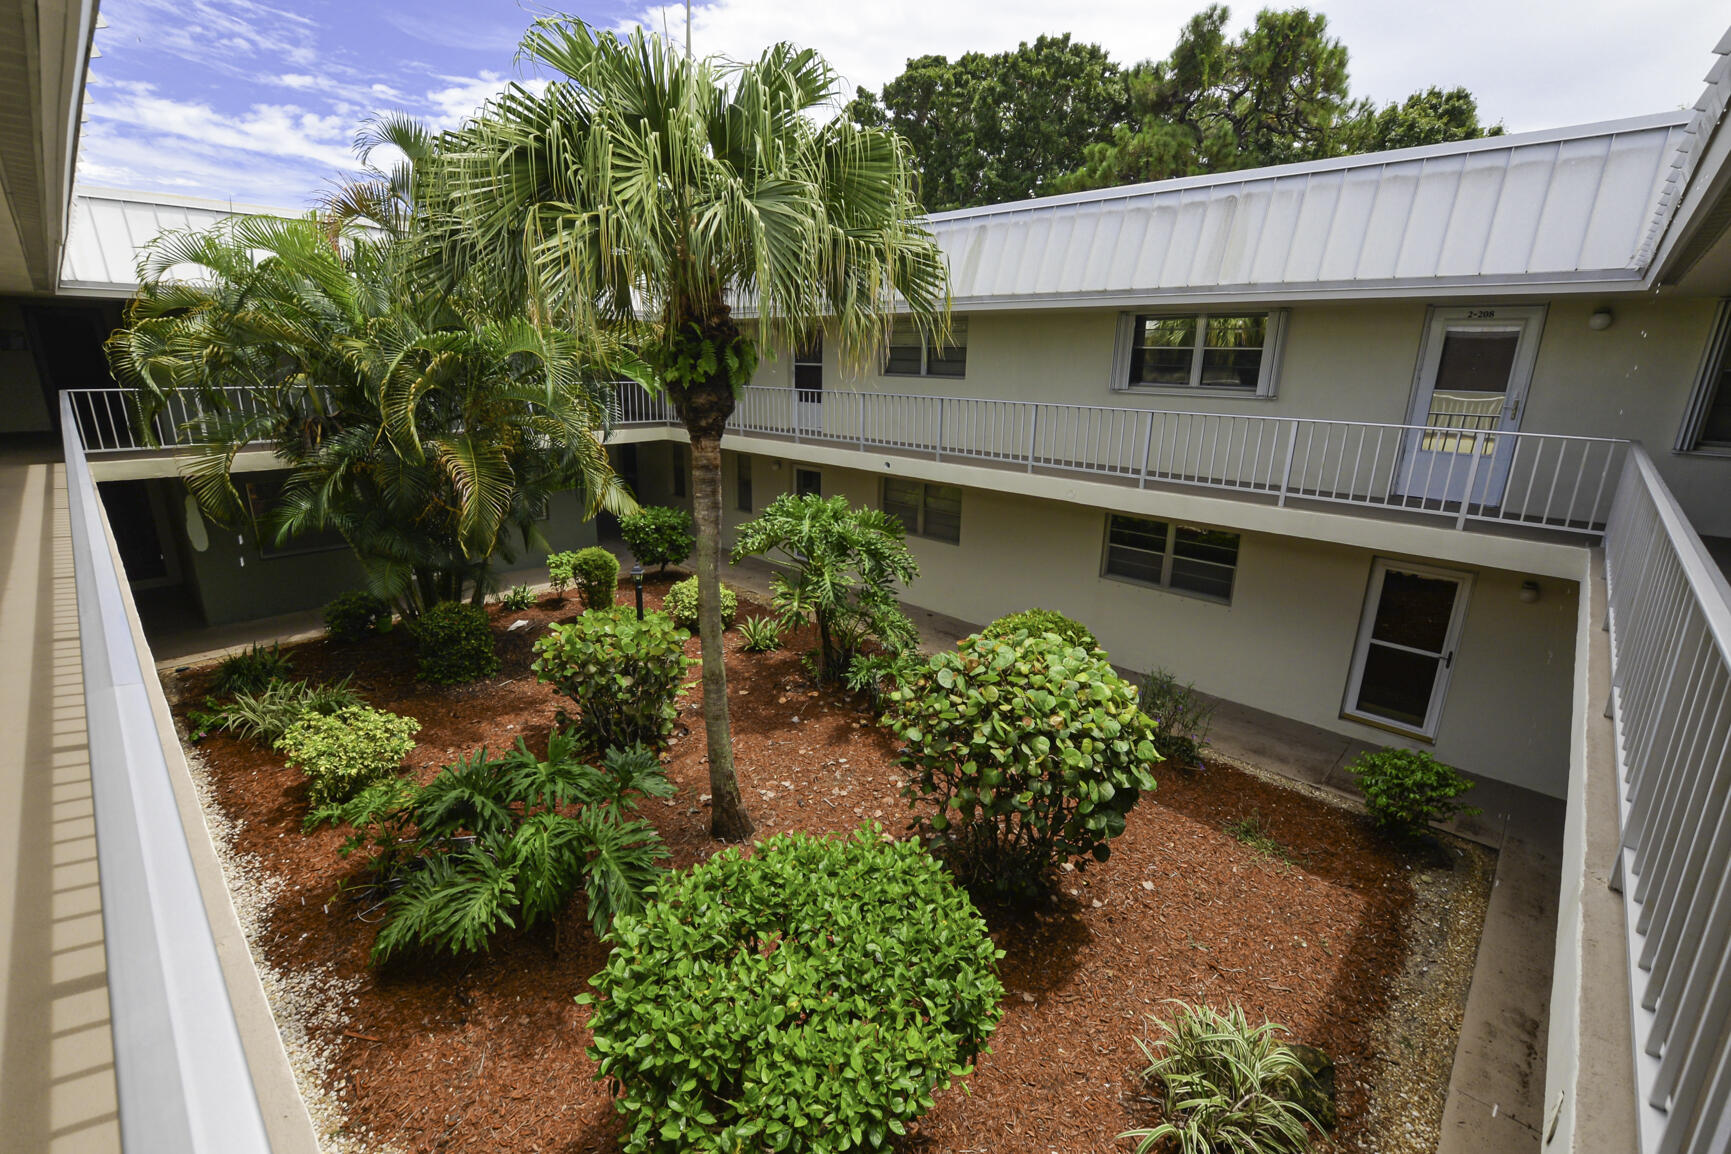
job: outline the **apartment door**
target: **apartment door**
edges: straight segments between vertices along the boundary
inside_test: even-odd
[[[1475,509],[1499,507],[1516,449],[1516,438],[1496,435],[1518,430],[1544,317],[1543,307],[1440,308],[1431,312],[1424,337],[1409,424],[1424,427],[1407,435],[1394,483],[1396,495],[1434,508],[1468,501]]]
[[[1374,563],[1346,695],[1344,715],[1418,736],[1434,737],[1450,677],[1471,583],[1471,574],[1379,559]]]
[[[793,372],[796,403],[795,417],[800,433],[818,433],[822,431],[822,405],[824,384],[823,339],[819,334],[808,344],[796,350],[793,359]]]

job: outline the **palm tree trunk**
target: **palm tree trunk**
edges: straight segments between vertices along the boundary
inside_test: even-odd
[[[719,569],[722,499],[719,433],[693,434],[691,448],[692,489],[695,514],[699,629],[702,663],[702,709],[705,722],[712,802],[711,836],[721,840],[744,841],[754,832],[754,825],[742,806],[733,761],[724,656]]]

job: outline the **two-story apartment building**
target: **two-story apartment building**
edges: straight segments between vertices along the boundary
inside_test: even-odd
[[[1567,816],[1541,1142],[1545,1150],[1716,1150],[1731,1119],[1731,974],[1722,973],[1731,939],[1731,595],[1719,570],[1731,525],[1731,139],[1722,121],[1731,82],[1730,34],[1695,108],[1635,119],[965,210],[930,218],[950,263],[955,315],[946,345],[898,327],[872,364],[844,365],[823,341],[764,360],[724,440],[728,532],[784,490],[844,495],[901,517],[922,570],[908,601],[973,623],[1037,604],[1088,623],[1122,666],[1167,669],[1226,701],[1357,741],[1423,747],[1474,775],[1564,800]],[[101,891],[122,1118],[156,1107],[203,1134],[209,1102],[233,1103],[233,1062],[201,1060],[208,1038],[237,1031],[270,1140],[293,1149],[294,1119],[250,967],[209,866],[208,837],[185,801],[174,845],[124,832],[126,815],[160,832],[163,812],[134,802],[183,773],[160,699],[133,601],[176,597],[209,623],[312,607],[359,580],[333,541],[280,550],[203,522],[177,479],[173,455],[140,450],[96,349],[132,288],[136,252],[164,229],[206,226],[238,206],[153,194],[60,190],[66,221],[28,234],[65,252],[0,298],[0,434],[63,433],[95,793],[109,807]],[[688,452],[660,402],[631,387],[619,390],[613,459],[647,503],[688,502]],[[128,926],[121,910],[187,903],[149,864],[171,850],[190,855],[230,999],[188,1000],[176,981],[186,936]],[[252,498],[267,503],[278,475],[265,451],[245,455]],[[128,1068],[171,1071],[184,1095],[126,1089]],[[593,542],[597,529],[556,508],[555,544]],[[142,704],[110,701],[111,681],[136,689]],[[4,972],[9,1000],[25,988],[22,964]],[[0,1050],[46,1030],[1,1033]]]

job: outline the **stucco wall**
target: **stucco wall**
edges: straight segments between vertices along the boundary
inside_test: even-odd
[[[965,489],[960,545],[910,538],[922,575],[905,593],[909,602],[976,623],[1034,605],[1060,610],[1090,625],[1118,663],[1139,670],[1164,667],[1206,692],[1378,744],[1403,743],[1403,738],[1340,717],[1374,551],[1271,534],[1243,533],[1231,606],[1101,576],[1106,513],[1099,509],[979,489]],[[1577,584],[1544,577],[1538,603],[1524,603],[1518,593],[1528,574],[1477,568],[1440,729],[1433,752],[1468,771],[1561,797],[1567,786]],[[831,466],[823,469],[824,493],[875,506],[880,503],[879,476]],[[756,508],[791,486],[794,462],[752,455]],[[727,485],[728,532],[748,515],[736,511],[732,484]]]

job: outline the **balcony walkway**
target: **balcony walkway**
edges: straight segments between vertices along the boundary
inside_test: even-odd
[[[0,606],[0,797],[0,1117],[5,1119],[5,1149],[23,1152],[119,1152],[120,1143],[82,674],[65,477],[57,447],[0,449],[0,539],[12,542]]]

